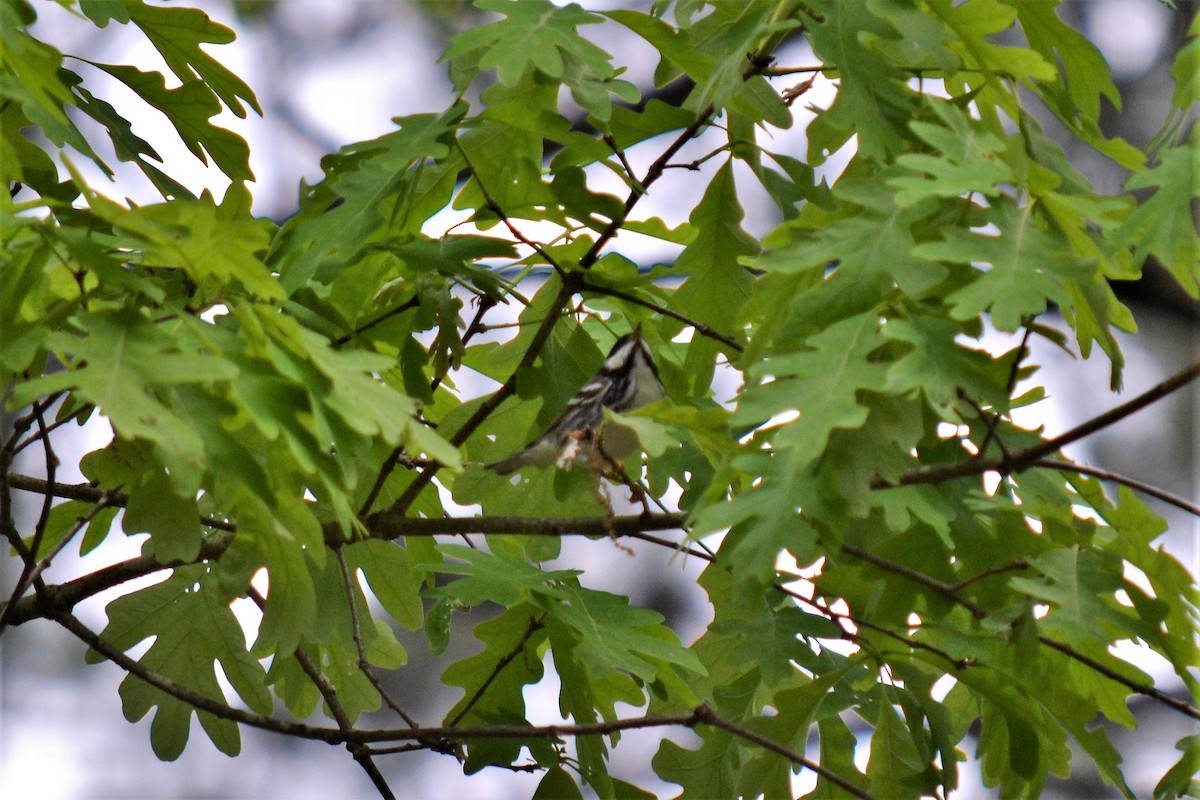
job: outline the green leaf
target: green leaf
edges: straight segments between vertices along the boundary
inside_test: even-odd
[[[142,250],[140,260],[142,267],[183,269],[202,290],[211,297],[228,292],[228,286],[238,284],[265,300],[281,300],[284,296],[278,282],[261,261],[260,255],[268,246],[270,225],[246,216],[238,220],[231,208],[214,205],[210,200],[176,200],[172,202],[125,209],[97,195],[89,196],[92,212],[111,223],[116,230],[128,236],[128,246]]]
[[[475,637],[486,646],[483,651],[453,664],[443,673],[442,683],[464,689],[464,695],[446,714],[446,724],[525,724],[524,687],[542,681],[544,664],[538,652],[545,637],[539,610],[523,604],[505,610],[499,616],[474,626]],[[465,769],[470,773],[490,764],[507,764],[515,762],[525,741],[517,739],[488,739],[471,744]]]
[[[254,94],[245,83],[201,48],[201,44],[228,44],[236,38],[232,30],[211,21],[202,10],[191,8],[173,8],[147,5],[140,2],[126,3],[128,16],[145,34],[158,50],[174,74],[186,85],[198,78],[238,117],[246,117],[243,100],[258,114],[263,114]]]
[[[734,418],[735,422],[761,424],[774,415],[799,408],[799,419],[779,427],[774,438],[775,446],[791,448],[794,468],[802,467],[818,457],[825,447],[831,432],[838,428],[852,429],[862,426],[867,419],[868,407],[860,401],[858,393],[878,389],[886,380],[886,365],[869,361],[869,356],[884,343],[876,314],[870,313],[840,321],[809,340],[810,350],[773,356],[750,370],[751,375],[760,379],[770,375],[772,380],[755,384],[743,392]]]
[[[432,567],[444,572],[467,575],[435,590],[435,595],[455,598],[462,603],[473,607],[488,600],[506,607],[512,607],[528,601],[533,595],[552,592],[548,585],[552,582],[573,580],[580,572],[576,570],[544,571],[527,563],[517,555],[503,551],[489,553],[460,545],[442,544],[437,548],[446,555],[466,563],[460,564],[452,562],[435,565],[418,565],[422,567]]]
[[[70,387],[81,397],[104,410],[116,430],[125,436],[146,439],[162,446],[167,452],[188,458],[202,446],[186,420],[164,403],[155,387],[178,383],[199,383],[228,380],[237,375],[237,368],[223,358],[191,350],[194,343],[177,329],[169,332],[165,326],[157,326],[133,309],[92,313],[78,320],[79,330],[86,335],[80,339],[64,332],[52,334],[46,342],[73,368],[59,373],[34,379],[18,386],[14,392],[14,401],[19,402]]]
[[[887,39],[897,37],[897,31],[875,13],[869,0],[824,0],[811,5],[819,20],[806,28],[814,52],[823,63],[838,65],[838,93],[833,104],[821,112],[808,129],[808,163],[815,166],[822,163],[857,132],[859,152],[865,157],[882,160],[899,151],[906,137],[904,126],[914,112],[915,95],[907,91],[902,82],[886,61],[863,43],[873,37]]]
[[[281,228],[271,248],[269,263],[280,272],[282,285],[290,294],[306,284],[321,269],[323,280],[329,281],[360,254],[367,245],[381,238],[385,218],[383,212],[417,176],[410,168],[428,159],[441,159],[450,154],[451,137],[467,108],[465,104],[456,104],[441,114],[420,114],[396,119],[400,129],[369,141],[347,146],[325,162],[326,180],[305,194],[301,212]],[[343,202],[331,207],[339,197]],[[406,196],[402,202],[414,201]]]
[[[177,568],[171,579],[116,599],[107,606],[109,622],[100,636],[122,652],[151,636],[155,641],[139,660],[144,667],[212,699],[225,702],[214,671],[217,662],[238,695],[257,713],[270,714],[272,703],[265,686],[265,670],[246,650],[242,631],[229,607],[229,599],[211,590],[204,566]],[[150,738],[156,755],[165,762],[178,758],[187,743],[192,707],[129,674],[122,682],[120,691],[127,720],[140,720],[151,708],[158,706]],[[237,755],[241,745],[236,723],[198,712],[207,734],[226,755]],[[104,659],[92,650],[88,660],[94,664]]]
[[[1016,10],[1018,19],[1032,49],[1040,54],[1050,63],[1059,63],[1063,71],[1061,109],[1068,114],[1078,114],[1089,121],[1098,123],[1100,114],[1100,97],[1106,97],[1117,111],[1121,110],[1121,97],[1113,81],[1109,66],[1096,46],[1080,33],[1063,23],[1054,12],[1060,0],[1037,0],[1014,2],[1007,2]]]
[[[422,582],[420,576],[410,568],[407,551],[398,544],[371,539],[355,543],[344,550],[352,569],[361,569],[372,590],[386,611],[399,623],[410,629],[416,629],[424,623],[424,612],[419,593]]]
[[[574,655],[594,680],[614,671],[628,672],[649,683],[662,677],[658,674],[664,665],[673,665],[703,675],[705,669],[690,650],[683,647],[673,635],[663,636],[662,616],[656,612],[632,607],[625,597],[578,587],[565,586],[554,593],[556,600],[547,606],[549,616],[573,630],[578,639]]]
[[[585,11],[576,4],[557,6],[545,0],[476,0],[475,5],[482,10],[502,14],[504,19],[470,29],[454,37],[442,60],[453,60],[461,69],[469,62],[468,74],[496,68],[501,85],[514,87],[532,70],[570,87],[574,99],[600,121],[607,121],[612,115],[610,93],[614,93],[627,102],[636,102],[640,96],[634,84],[615,79],[620,72],[612,67],[610,54],[579,34],[579,26],[602,22],[603,18]]]
[[[1154,192],[1132,212],[1114,233],[1114,237],[1129,243],[1134,247],[1134,258],[1139,263],[1150,255],[1155,256],[1192,298],[1200,298],[1200,249],[1197,245],[1196,231],[1190,209],[1194,197],[1200,197],[1200,183],[1196,177],[1200,172],[1200,135],[1194,132],[1186,146],[1169,148],[1160,153],[1160,164],[1133,176],[1125,184],[1131,190],[1153,188]]]
[[[109,176],[113,173],[93,151],[79,130],[66,114],[65,107],[75,105],[74,99],[59,73],[62,63],[62,54],[57,50],[33,38],[23,30],[27,23],[20,16],[21,5],[6,3],[0,7],[0,73],[0,96],[17,102],[28,120],[39,127],[50,140],[60,147],[68,145],[90,158]]]
[[[1154,788],[1154,798],[1173,798],[1196,794],[1200,788],[1200,780],[1196,780],[1196,764],[1200,762],[1200,733],[1181,738],[1174,748],[1184,753],[1178,762],[1171,767]]]
[[[162,73],[144,72],[132,67],[97,63],[95,65],[126,85],[151,105],[166,115],[191,153],[203,163],[207,164],[206,152],[226,176],[235,181],[255,180],[249,166],[249,147],[240,136],[210,123],[209,119],[221,112],[221,106],[209,87],[189,77],[179,88],[167,89]],[[158,9],[164,11],[183,11],[186,9]]]
[[[569,772],[561,767],[555,767],[546,771],[533,795],[533,800],[583,800],[582,792]]]
[[[738,201],[731,163],[727,161],[713,178],[689,220],[698,233],[675,262],[675,271],[688,277],[675,294],[674,303],[677,308],[694,318],[722,329],[749,296],[752,278],[740,262],[741,257],[758,254],[758,242],[739,226],[745,214]]]
[[[947,301],[953,306],[952,317],[959,320],[971,319],[989,309],[993,325],[1001,331],[1017,331],[1025,317],[1038,315],[1045,311],[1048,300],[1064,306],[1071,304],[1065,281],[1087,280],[1095,271],[1072,254],[1066,241],[1045,227],[1030,205],[1018,209],[1012,201],[998,200],[991,220],[1000,230],[995,234],[974,234],[958,229],[944,230],[943,241],[919,245],[914,252],[924,257],[962,264],[982,263],[990,267],[965,286],[949,295]]]
[[[995,197],[1000,191],[999,184],[1014,182],[1016,178],[1011,168],[1001,157],[1006,143],[973,121],[953,104],[933,102],[932,107],[945,126],[916,120],[909,124],[915,134],[938,151],[938,156],[923,154],[904,154],[895,159],[898,165],[922,176],[918,178],[900,177],[888,179],[888,184],[899,189],[895,197],[897,206],[908,206],[930,197],[951,198],[976,193]]]

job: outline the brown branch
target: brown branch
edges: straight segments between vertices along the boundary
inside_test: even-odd
[[[71,614],[59,612],[53,619],[86,644],[134,676],[199,710],[207,712],[219,717],[253,727],[302,738],[324,741],[333,744],[348,741],[347,733],[336,729],[320,728],[300,723],[287,722],[241,710],[197,692],[149,669],[100,637]]]
[[[972,576],[959,581],[949,586],[950,589],[957,592],[973,583],[977,582],[991,576],[1008,572],[1027,569],[1031,566],[1026,560],[1017,560],[1010,563],[989,567]]]
[[[493,211],[513,236],[520,242],[531,248],[537,255],[554,269],[560,276],[565,278],[567,272],[563,266],[545,250],[543,245],[528,238],[516,227],[507,214],[487,188],[478,172],[474,167],[460,140],[455,139],[455,145],[471,173],[483,196],[487,208]]]
[[[551,305],[554,310],[540,323],[528,348],[518,366],[499,389],[485,400],[449,440],[452,446],[460,447],[481,424],[510,396],[515,392],[517,376],[532,366],[549,337],[558,318],[558,312],[575,292],[576,288],[569,274]],[[390,510],[402,514],[407,511],[420,493],[432,480],[440,468],[435,462],[420,472],[393,505]]]
[[[940,657],[960,671],[972,665],[968,659],[957,659],[938,647],[898,632],[850,613],[835,612],[827,606],[821,605],[781,584],[774,584],[773,588],[823,615],[839,626],[843,639],[866,649],[869,645],[856,633],[846,630],[839,621],[844,620],[860,628],[868,629],[899,642],[908,648],[925,650]]]
[[[46,425],[43,432],[47,434],[74,421],[86,409],[92,408],[90,405],[86,405],[70,414],[58,419]],[[42,432],[32,434],[17,444],[14,449],[14,455],[19,453],[36,442],[43,436]]]
[[[709,123],[717,108],[710,103],[698,113],[696,117],[649,167],[645,176],[639,182],[631,172],[629,177],[635,184],[628,195],[621,212],[609,222],[589,249],[580,259],[579,266],[586,271],[598,260],[600,253],[622,228],[636,205],[654,183],[661,178],[674,156]],[[742,73],[743,81],[762,73],[769,66],[769,57],[751,56],[750,64]]]
[[[1125,485],[1131,488],[1175,506],[1194,515],[1200,516],[1200,504],[1192,502],[1147,483],[1107,470],[1081,465],[1055,459],[1046,458],[1033,461],[1032,466],[1079,473]]]
[[[28,574],[23,573],[15,585],[9,600],[0,611],[0,635],[9,624],[11,615],[21,597],[31,584],[38,586],[36,598],[44,598],[50,590],[42,581],[40,576],[49,566],[53,560],[65,547],[101,510],[109,505],[108,497],[104,497],[93,505],[87,512],[77,518],[59,540]],[[30,549],[30,559],[36,557],[36,552]]]
[[[1186,702],[1175,698],[1151,686],[1145,686],[1122,675],[1099,662],[1067,645],[1042,634],[1038,636],[1040,642],[1079,662],[1110,679],[1123,685],[1131,691],[1157,700],[1195,719],[1200,720],[1200,709]]]
[[[1157,700],[1195,719],[1200,720],[1200,709],[1185,702],[1176,699],[1152,686],[1141,684],[1110,669],[1099,662],[1067,645],[1040,633],[1038,637],[1040,642],[1064,654],[1110,679],[1122,684],[1131,691]],[[842,544],[841,551],[932,589],[969,610],[978,620],[990,616],[990,611],[962,596],[955,587],[905,566],[879,557],[855,547]]]
[[[419,296],[415,295],[402,304],[393,308],[350,332],[332,341],[334,348],[339,347],[348,343],[355,337],[391,318],[419,306]]]
[[[45,590],[45,584],[33,574],[36,567],[36,562],[47,528],[52,507],[52,496],[44,495],[38,519],[35,524],[34,533],[30,546],[30,558],[26,560],[15,590],[14,599],[23,593],[26,582],[32,581],[39,594]],[[47,483],[54,484],[59,460],[53,449],[44,417],[44,412],[58,395],[54,398],[46,399],[45,404],[35,403],[31,412],[36,420],[38,431],[37,437],[41,440],[43,451]]]
[[[497,516],[485,517],[409,518],[390,510],[369,515],[365,522],[373,537],[390,540],[406,536],[424,537],[442,535],[487,534],[514,534],[557,537],[570,535],[601,536],[613,533],[618,536],[630,536],[648,531],[678,529],[686,523],[687,515],[683,513],[633,515],[612,518],[596,517],[573,517],[554,518]],[[673,548],[679,546],[668,542]]]
[[[874,796],[852,784],[845,779],[761,734],[724,719],[716,714],[706,705],[701,705],[694,712],[700,722],[726,731],[737,737],[758,745],[812,771],[850,794],[863,800],[873,800]]]
[[[619,146],[614,136],[609,133],[605,133],[601,138],[610,148],[618,158],[625,172],[629,185],[633,188],[638,189],[644,193],[646,187],[640,186],[637,181],[634,170],[628,160],[624,149]]]
[[[615,297],[651,310],[664,316],[671,317],[693,328],[701,334],[723,344],[740,353],[744,351],[744,347],[733,338],[714,329],[710,326],[700,321],[689,317],[666,306],[659,305],[618,289],[599,286],[589,283],[585,280],[581,288],[582,291]]]
[[[372,685],[386,704],[394,711],[412,728],[420,728],[419,724],[392,698],[375,675],[367,658],[363,637],[356,595],[357,582],[354,577],[345,557],[344,547],[337,547],[335,551],[346,591],[352,626],[352,636],[356,647],[358,659],[357,665],[360,671]]]
[[[704,705],[687,714],[654,715],[592,723],[541,726],[507,725],[461,727],[448,726],[412,729],[357,730],[323,728],[278,720],[238,709],[189,689],[144,666],[104,640],[70,614],[61,614],[55,619],[74,635],[136,677],[195,708],[235,722],[287,735],[335,744],[366,744],[371,742],[444,740],[457,741],[486,738],[559,738],[565,736],[609,735],[622,730],[674,726],[694,728],[702,724],[720,728],[780,755],[814,772],[859,797],[874,800],[871,796],[822,767],[762,735],[723,719]],[[364,750],[366,757],[370,759],[370,750]]]
[[[107,495],[109,499],[109,506],[124,507],[128,504],[128,495],[115,490],[105,490],[90,484],[67,484],[52,482],[16,473],[11,473],[6,476],[6,482],[13,488],[33,493],[92,503],[98,502]],[[236,532],[236,525],[225,519],[209,516],[201,516],[198,521],[206,527],[228,532]]]
[[[976,458],[916,468],[905,472],[893,484],[881,478],[871,479],[871,489],[882,489],[905,485],[942,483],[949,480],[995,471],[1007,474],[1020,471],[1066,446],[1114,424],[1186,385],[1200,376],[1200,362],[1186,368],[1144,393],[1123,404],[1093,418],[1058,436],[1012,453],[1006,458]]]
[[[304,650],[302,645],[298,645],[293,654],[301,668],[310,679],[321,695],[339,727],[343,731],[354,731],[354,725],[337,697],[336,689]],[[394,800],[394,795],[382,774],[373,760],[370,748],[360,743],[347,742],[346,747],[348,751],[372,781],[380,795],[387,800]],[[260,610],[265,609],[265,598],[252,586],[247,594]]]
[[[499,660],[489,675],[449,723],[450,728],[456,726],[479,700],[504,669],[524,651],[527,644],[534,634],[543,627],[545,614],[534,617],[530,617],[526,632],[512,650]]]
[[[845,553],[875,566],[887,572],[899,575],[928,588],[967,608],[976,619],[982,619],[988,616],[990,612],[978,604],[962,596],[953,586],[904,565],[888,560],[855,546],[844,544],[839,549]]]
[[[373,538],[391,540],[404,536],[422,536],[506,533],[539,536],[608,536],[612,530],[616,536],[634,538],[706,560],[713,560],[707,553],[654,535],[647,532],[682,528],[687,518],[683,513],[628,516],[606,520],[600,517],[580,518],[544,518],[496,517],[424,519],[404,517],[393,512],[377,512],[366,519]],[[63,584],[46,586],[45,595],[24,597],[11,606],[9,624],[19,625],[37,618],[51,618],[56,614],[70,612],[80,601],[131,580],[182,564],[178,562],[163,563],[146,554],[99,570]],[[234,539],[231,535],[214,534],[204,537],[196,562],[219,559]],[[66,486],[58,483],[53,489],[61,488],[84,499],[98,501],[105,492],[90,486]],[[327,525],[325,536],[340,545],[340,530],[334,525]],[[111,505],[122,505],[120,496],[115,494]],[[12,475],[26,483],[25,476]]]
[[[18,625],[40,618],[55,618],[70,611],[80,602],[94,595],[134,579],[176,566],[183,562],[162,563],[152,556],[143,555],[98,570],[64,584],[47,586],[44,594],[24,597],[12,606],[8,624]],[[204,538],[196,562],[219,558],[233,541],[231,536],[217,535]]]

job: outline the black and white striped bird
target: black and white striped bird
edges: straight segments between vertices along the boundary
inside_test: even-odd
[[[617,413],[625,413],[659,400],[665,396],[657,367],[645,342],[641,337],[639,328],[617,340],[600,369],[571,399],[542,435],[525,447],[500,461],[487,465],[489,469],[505,476],[525,466],[548,466],[557,464],[565,468],[590,460],[598,454],[608,460],[624,458],[638,446],[636,434],[627,427],[605,422],[602,408],[606,407]]]

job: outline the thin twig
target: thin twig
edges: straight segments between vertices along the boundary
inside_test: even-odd
[[[659,305],[618,289],[600,286],[590,283],[585,280],[580,290],[587,292],[615,297],[651,310],[664,316],[671,317],[695,329],[698,333],[719,342],[740,353],[744,351],[744,347],[732,337],[725,334],[700,321],[687,316],[669,307]]]
[[[621,212],[612,219],[585,254],[580,258],[579,266],[586,271],[598,260],[600,253],[624,226],[632,210],[655,182],[660,179],[674,156],[709,123],[717,108],[711,102],[697,114],[693,122],[689,124],[651,165],[643,178],[635,183],[626,199]],[[752,57],[750,64],[743,72],[742,79],[746,80],[765,71],[769,64],[768,58]]]
[[[619,146],[614,136],[609,133],[605,133],[601,138],[612,150],[619,160],[625,171],[627,179],[632,188],[638,189],[644,193],[645,187],[638,184],[634,170],[627,159],[624,149]]]
[[[545,614],[535,617],[531,615],[526,631],[510,652],[498,660],[492,671],[463,706],[447,724],[451,727],[456,726],[469,712],[506,667],[525,650],[527,644],[534,634],[543,627]]]
[[[1038,638],[1042,643],[1074,659],[1110,679],[1122,684],[1132,692],[1153,698],[1195,719],[1200,719],[1200,709],[1185,702],[1176,699],[1152,686],[1148,686],[1128,678],[1069,646],[1041,633]],[[895,563],[849,545],[842,545],[842,551],[873,564],[886,571],[897,574],[930,588],[970,611],[979,620],[991,615],[989,611],[965,597],[950,585],[903,565]]]
[[[1027,569],[1031,566],[1026,560],[1017,560],[1006,564],[992,566],[982,570],[976,574],[950,585],[951,589],[956,592],[960,591],[971,584],[992,576],[1009,572]]]
[[[546,251],[543,245],[526,237],[515,225],[487,188],[479,173],[474,167],[460,140],[456,139],[455,144],[466,165],[484,197],[486,207],[493,211],[514,237],[520,242],[533,249],[535,253],[555,270],[561,277],[565,277],[567,271],[557,260]]]
[[[18,625],[40,618],[54,618],[58,615],[69,612],[80,602],[99,593],[127,582],[178,565],[183,562],[161,563],[151,555],[143,555],[97,570],[79,578],[59,585],[48,585],[44,594],[23,597],[16,603],[5,607],[12,609],[7,624]],[[232,542],[233,536],[218,535],[205,538],[195,562],[199,562],[219,558]]]
[[[1091,467],[1055,459],[1043,458],[1032,462],[1031,466],[1041,467],[1093,476],[1105,480],[1124,485],[1177,507],[1194,515],[1200,516],[1200,505],[1149,484],[1108,470]]]
[[[59,460],[53,449],[44,417],[44,410],[50,406],[45,406],[35,403],[32,409],[36,422],[43,449],[47,483],[54,484]],[[41,510],[34,529],[34,533],[30,547],[31,557],[37,558],[49,521],[53,497],[44,494]],[[41,579],[30,575],[32,570],[36,569],[36,564],[29,559],[17,583],[19,588],[32,578],[35,589],[40,595],[46,589]]]
[[[91,406],[84,406],[72,413],[47,424],[44,430],[45,434],[51,433],[55,430],[72,422],[86,409]],[[44,433],[40,432],[35,434],[30,435],[16,445],[14,449],[14,456],[40,439]]]
[[[845,791],[863,800],[873,800],[874,796],[827,769],[763,735],[718,716],[706,705],[701,705],[695,712],[700,722],[723,730],[745,740],[758,745],[814,772],[821,777]]]
[[[340,730],[348,732],[354,730],[354,725],[338,698],[335,688],[303,648],[299,644],[293,654],[301,668],[320,693]],[[372,781],[380,795],[387,800],[394,800],[394,794],[373,760],[370,748],[360,743],[347,742],[346,747],[348,751]],[[252,586],[247,594],[260,610],[265,610],[265,598]]]
[[[536,330],[533,338],[520,363],[501,387],[484,401],[449,440],[453,447],[460,447],[480,425],[516,390],[516,377],[533,364],[551,333],[558,318],[557,313],[575,292],[575,285],[568,275],[550,307],[556,311],[547,315]],[[432,480],[441,467],[435,462],[419,473],[389,510],[402,514],[407,511],[420,493]]]
[[[126,507],[129,500],[128,494],[115,490],[106,490],[90,484],[69,484],[50,482],[43,479],[11,472],[7,477],[7,483],[13,488],[33,493],[86,502],[98,502],[107,495],[109,505],[116,507]],[[227,532],[236,532],[236,525],[226,519],[203,514],[199,519],[200,523],[207,527]]]
[[[356,594],[357,583],[345,557],[344,547],[339,547],[335,550],[347,595],[352,624],[352,634],[356,647],[358,658],[358,668],[376,690],[387,705],[394,711],[412,728],[420,728],[419,724],[392,698],[375,675],[367,658],[363,637]]]
[[[478,299],[478,305],[475,315],[467,327],[461,339],[461,344],[464,348],[474,336],[494,326],[488,326],[483,323],[483,317],[489,310],[497,305],[497,301],[488,295]],[[434,392],[442,382],[444,375],[437,375],[431,382],[430,393]]]
[[[402,458],[404,450],[403,446],[397,446],[392,451],[381,467],[375,481],[359,509],[358,516],[363,517],[369,513],[391,474]]]
[[[839,548],[842,552],[869,563],[887,572],[899,575],[929,588],[966,608],[979,620],[988,616],[990,612],[982,606],[962,596],[955,587],[902,564],[888,560],[855,546],[844,544]]]
[[[103,497],[85,513],[78,518],[28,575],[23,575],[18,580],[8,601],[0,610],[0,635],[14,620],[14,612],[20,608],[19,601],[31,583],[35,583],[41,587],[34,599],[44,601],[56,587],[48,587],[41,580],[42,573],[48,568],[52,561],[80,530],[92,520],[98,512],[109,504]],[[35,559],[36,555],[31,549],[28,553],[28,560]]]
[[[1017,382],[1021,365],[1029,351],[1028,344],[1032,334],[1034,317],[1027,317],[1024,322],[1024,332],[1021,343],[1014,357],[1006,383],[1005,397],[1011,397]],[[996,438],[1004,456],[1009,456],[1002,442],[999,441],[996,425],[1000,415],[996,414],[994,418],[985,417],[988,429],[983,441],[979,446],[978,451],[981,456],[986,454],[988,446],[993,438]],[[966,396],[960,388],[960,396],[968,400],[981,416],[984,413],[980,407]]]
[[[471,517],[420,518],[406,517],[391,510],[370,515],[365,522],[373,537],[388,540],[404,537],[472,534],[513,534],[556,537],[572,535],[600,536],[612,533],[618,536],[632,535],[649,531],[678,529],[686,523],[687,514],[678,512],[663,514],[642,514],[610,518],[596,517],[571,517],[553,518],[505,516]],[[678,548],[677,544],[669,543],[671,547]]]
[[[381,315],[333,341],[334,347],[339,347],[350,342],[357,336],[391,318],[419,306],[419,296],[415,295],[404,303],[385,312]]]
[[[136,661],[92,631],[70,613],[57,613],[53,619],[82,641],[131,674],[177,699],[195,708],[212,714],[218,717],[262,729],[293,736],[339,744],[349,740],[347,732],[334,729],[315,727],[300,723],[287,722],[245,711],[199,693],[168,678]]]
[[[871,489],[883,489],[901,485],[934,484],[958,478],[982,474],[986,472],[1007,470],[1017,472],[1070,444],[1118,422],[1186,385],[1200,376],[1200,362],[1187,367],[1151,389],[1127,402],[1093,418],[1060,435],[1024,449],[1012,452],[1008,458],[974,458],[917,468],[904,472],[893,483],[877,477],[870,482]]]
[[[1050,638],[1043,634],[1038,636],[1040,642],[1085,665],[1108,678],[1123,685],[1131,691],[1154,699],[1195,719],[1200,720],[1200,709],[1182,700],[1177,699],[1151,686],[1146,686],[1128,678],[1066,644]]]

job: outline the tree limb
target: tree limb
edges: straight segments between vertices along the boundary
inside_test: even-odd
[[[998,458],[976,458],[921,467],[904,472],[893,483],[877,477],[870,484],[873,490],[905,485],[942,483],[949,480],[993,471],[1008,474],[1019,472],[1070,444],[1116,423],[1186,385],[1200,376],[1200,362],[1184,369],[1142,394],[1121,405],[1101,414],[1058,436]]]

